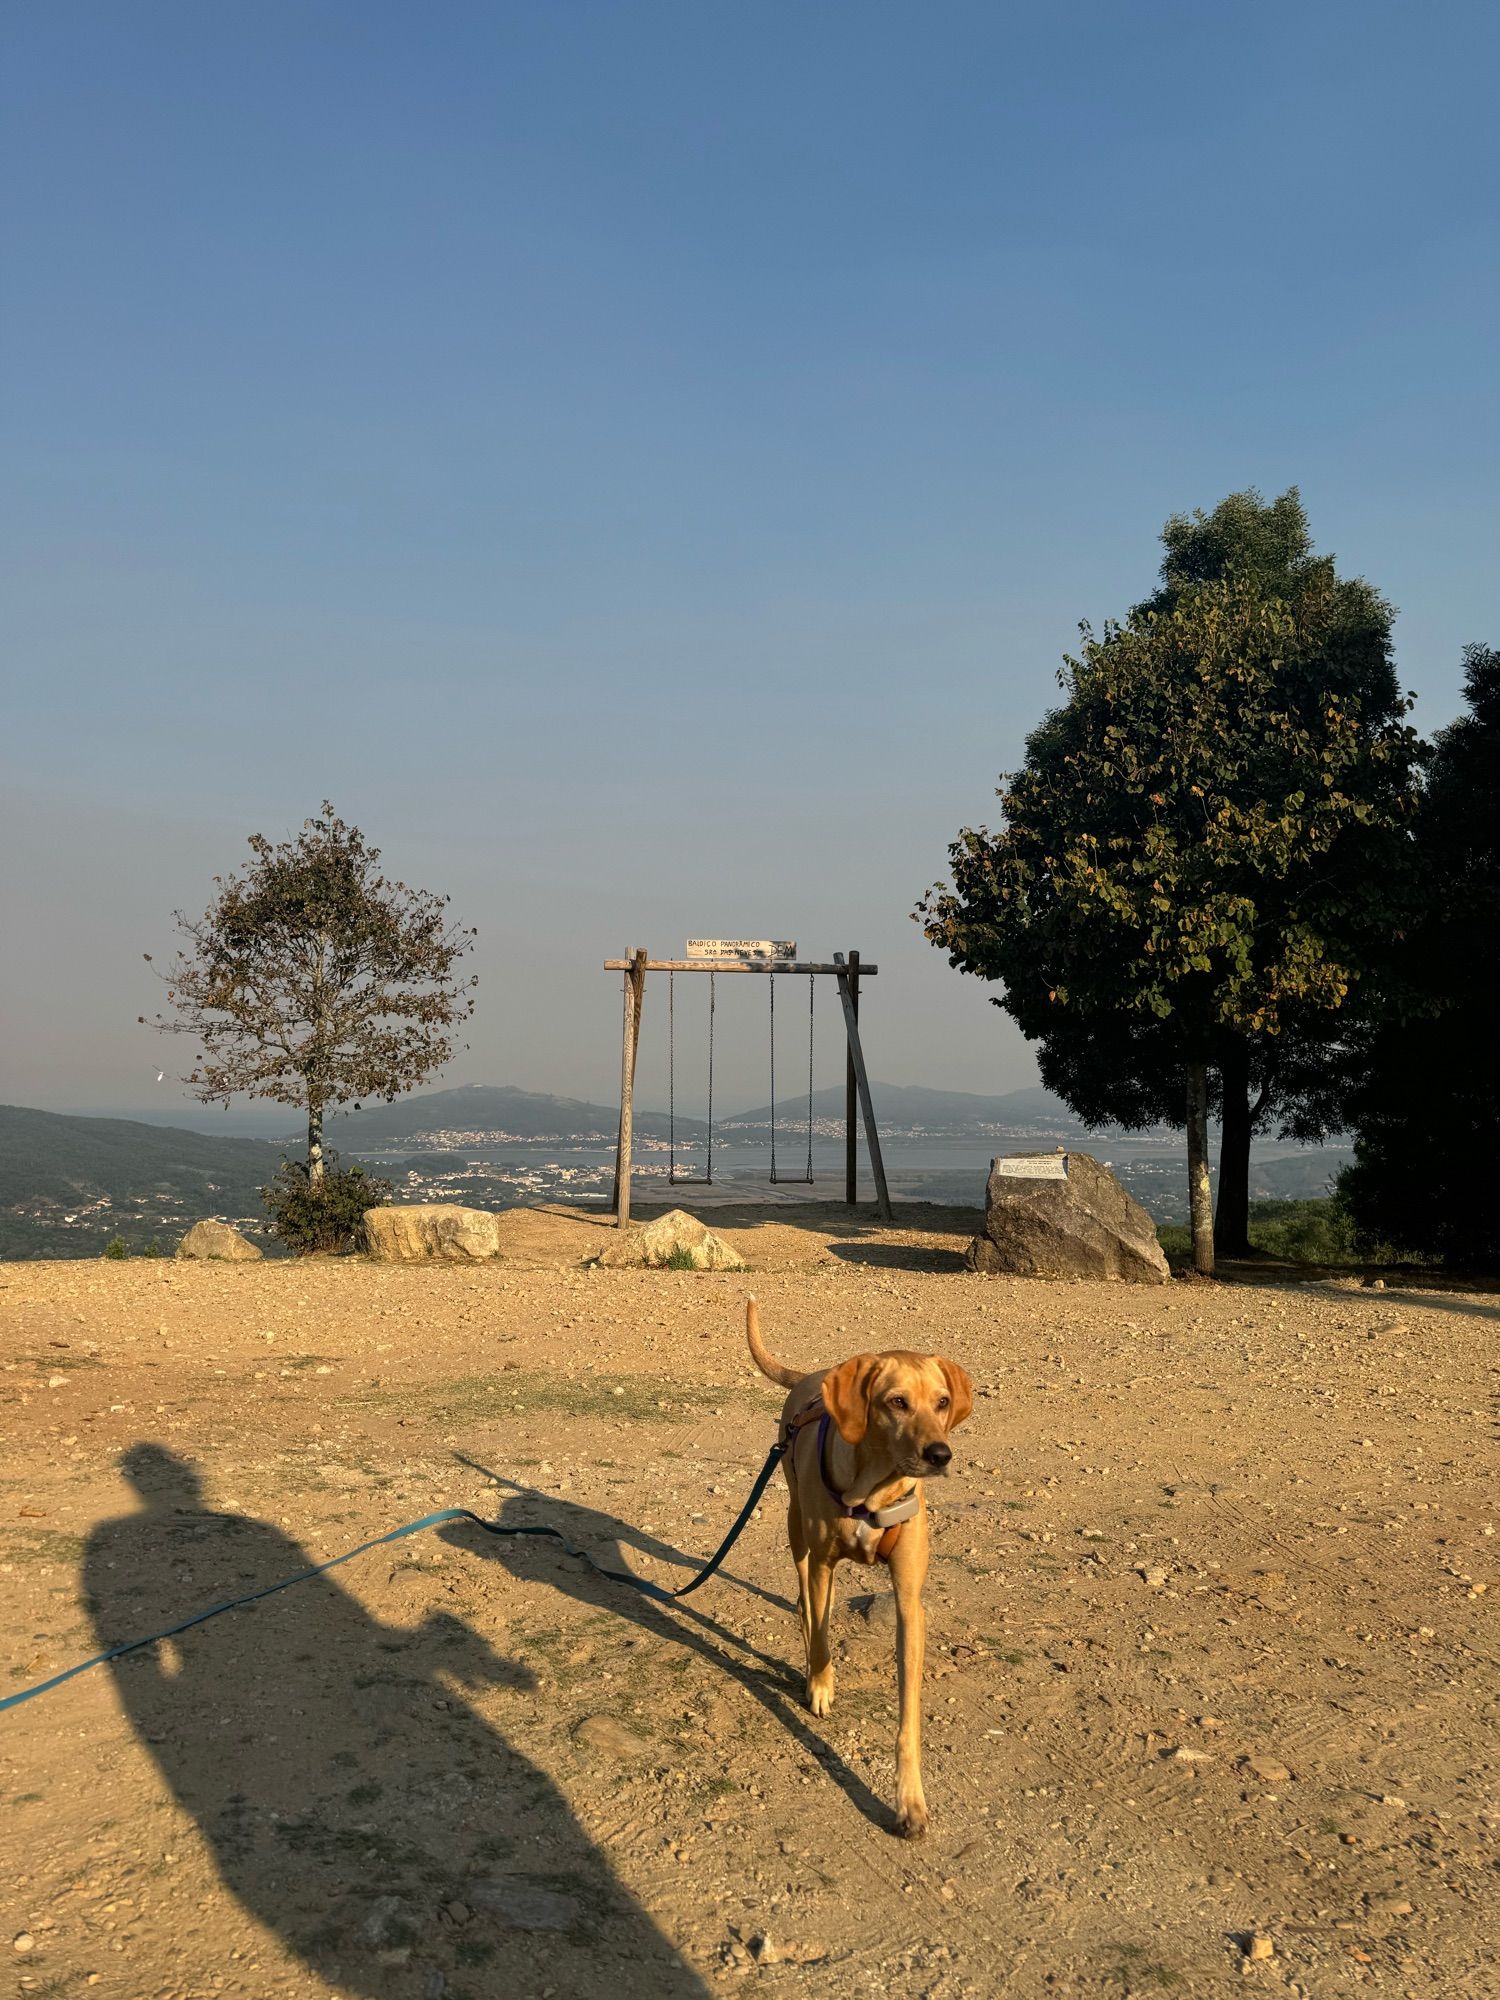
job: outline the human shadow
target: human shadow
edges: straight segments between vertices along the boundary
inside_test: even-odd
[[[498,1535],[465,1521],[441,1529],[441,1538],[468,1554],[499,1562],[518,1579],[546,1583],[591,1610],[607,1610],[661,1641],[684,1648],[746,1690],[809,1757],[818,1763],[862,1815],[886,1832],[895,1830],[895,1814],[817,1731],[803,1706],[804,1668],[765,1652],[697,1607],[681,1599],[669,1606],[601,1573],[595,1563],[610,1571],[629,1570],[622,1553],[626,1545],[681,1568],[696,1568],[695,1561],[601,1511],[537,1492],[455,1453],[510,1494],[494,1523]],[[720,1572],[719,1578],[749,1589],[788,1612],[788,1637],[795,1641],[794,1605]],[[590,1560],[570,1553],[556,1542],[514,1532],[541,1526],[553,1528],[572,1549],[587,1549]]]
[[[601,1992],[698,2000],[709,1991],[613,1874],[553,1783],[455,1691],[455,1685],[528,1691],[536,1678],[451,1614],[430,1614],[415,1630],[382,1623],[328,1574],[110,1663],[122,1704],[178,1801],[196,1819],[230,1893],[310,1969],[345,1993],[377,2000],[425,2000],[462,1993],[474,2000],[592,2000]],[[124,1455],[121,1466],[143,1501],[140,1510],[94,1529],[84,1552],[84,1589],[103,1646],[167,1625],[194,1601],[238,1595],[310,1567],[308,1552],[268,1522],[207,1508],[194,1467],[161,1446],[140,1442]]]

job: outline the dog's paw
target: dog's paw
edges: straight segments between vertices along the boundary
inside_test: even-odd
[[[807,1701],[812,1714],[820,1717],[828,1715],[834,1706],[835,1678],[831,1669],[821,1675],[810,1678],[807,1684]]]
[[[896,1831],[899,1837],[908,1840],[918,1840],[924,1838],[928,1829],[928,1815],[925,1805],[915,1805],[906,1808],[900,1812],[896,1824]]]

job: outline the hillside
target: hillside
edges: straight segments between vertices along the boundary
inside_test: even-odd
[[[342,1149],[356,1145],[367,1148],[457,1133],[525,1139],[565,1140],[604,1136],[612,1141],[618,1128],[618,1106],[522,1090],[515,1086],[472,1085],[400,1098],[391,1103],[373,1105],[330,1122],[329,1137]],[[635,1132],[644,1137],[665,1137],[669,1126],[666,1114],[636,1109]],[[678,1116],[678,1137],[689,1139],[704,1134],[703,1121]]]
[[[1061,1133],[1082,1130],[1072,1112],[1040,1085],[995,1096],[873,1082],[871,1088],[877,1119],[882,1130],[973,1131],[994,1126]],[[846,1095],[841,1085],[813,1093],[814,1119],[842,1120]],[[805,1116],[806,1096],[791,1090],[777,1105],[778,1118]],[[769,1124],[769,1104],[725,1118],[725,1126]]]
[[[173,1243],[184,1227],[203,1215],[258,1216],[262,1210],[258,1191],[279,1165],[284,1149],[256,1139],[221,1137],[118,1119],[76,1117],[13,1106],[0,1106],[0,1256],[75,1255],[95,1250],[117,1232],[137,1249],[154,1236]]]

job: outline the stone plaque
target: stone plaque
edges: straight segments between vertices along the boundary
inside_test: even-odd
[[[1002,1176],[1022,1179],[1067,1180],[1067,1154],[1049,1155],[1019,1156],[1002,1157],[994,1161],[994,1170]]]

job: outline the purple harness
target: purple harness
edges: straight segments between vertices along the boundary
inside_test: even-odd
[[[884,1509],[872,1510],[862,1504],[847,1505],[829,1477],[826,1467],[825,1445],[831,1419],[826,1410],[818,1425],[816,1446],[820,1473],[827,1492],[834,1498],[842,1515],[882,1530],[899,1525],[913,1518],[918,1511],[919,1497],[916,1487],[901,1500]]]

